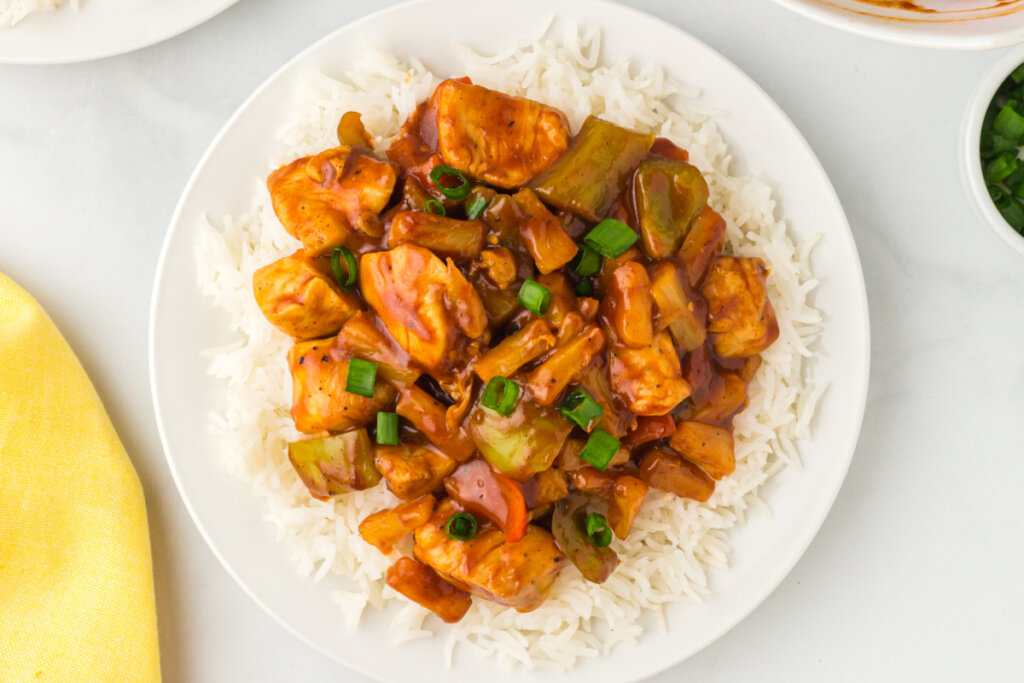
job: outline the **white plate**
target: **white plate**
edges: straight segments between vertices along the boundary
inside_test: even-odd
[[[585,661],[559,680],[592,682],[642,678],[680,662],[722,635],[758,605],[793,567],[821,525],[844,478],[857,439],[866,397],[869,356],[868,316],[865,289],[854,242],[841,207],[819,162],[793,125],[762,90],[727,60],[681,30],[637,11],[610,3],[581,0],[522,0],[496,24],[493,4],[472,0],[425,0],[383,11],[338,30],[296,57],[261,86],[230,120],[207,151],[184,192],[170,226],[156,277],[151,319],[150,360],[155,410],[168,461],[192,517],[219,559],[248,593],[284,626],[318,650],[370,676],[388,680],[522,680],[526,674],[508,672],[466,650],[457,652],[455,670],[444,674],[440,638],[420,640],[393,650],[386,645],[387,615],[369,610],[356,634],[347,635],[341,611],[329,601],[329,587],[299,578],[263,519],[265,512],[245,485],[225,475],[204,425],[222,400],[222,387],[208,376],[199,351],[231,341],[224,318],[198,292],[194,251],[202,215],[240,214],[250,208],[254,183],[268,173],[267,162],[276,148],[275,135],[287,120],[286,108],[302,75],[312,68],[341,73],[367,38],[402,56],[420,58],[437,74],[452,74],[458,63],[451,42],[458,41],[480,49],[496,49],[507,40],[531,36],[550,15],[603,30],[603,58],[608,62],[627,58],[664,65],[675,76],[705,89],[705,102],[728,112],[720,124],[742,166],[771,182],[798,238],[823,233],[813,263],[821,284],[815,302],[827,318],[813,367],[813,381],[830,383],[814,424],[814,440],[800,445],[806,469],[785,471],[765,491],[775,516],[754,516],[730,537],[734,549],[731,570],[712,573],[713,595],[704,605],[669,608],[667,635],[652,627],[637,647],[621,646],[599,661]]]
[[[80,8],[77,12],[68,4],[53,12],[33,13],[11,28],[0,30],[0,63],[23,64],[49,64],[79,62],[121,54],[149,46],[184,32],[204,22],[234,4],[238,0],[80,0]]]
[[[913,46],[954,49],[992,49],[1024,41],[1024,0],[913,0],[914,5],[931,11],[925,12],[895,7],[888,7],[861,0],[773,0],[778,4],[819,22],[866,37]]]

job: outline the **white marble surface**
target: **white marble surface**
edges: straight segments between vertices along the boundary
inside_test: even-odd
[[[861,440],[846,482],[816,541],[782,585],[744,622],[703,652],[657,679],[717,681],[1020,680],[1019,651],[1024,638],[1024,341],[1024,261],[1000,244],[975,219],[960,186],[954,149],[960,118],[971,88],[1002,53],[959,53],[918,50],[866,41],[810,23],[764,0],[633,0],[629,3],[685,28],[733,60],[765,88],[797,124],[821,159],[846,208],[861,253],[871,306],[873,352],[870,396]],[[142,478],[152,526],[164,674],[167,682],[364,680],[298,642],[253,604],[223,571],[194,528],[170,478],[152,418],[146,360],[147,317],[153,273],[166,224],[189,174],[214,134],[245,97],[282,62],[325,33],[385,3],[368,0],[244,0],[224,14],[175,40],[130,55],[71,67],[0,67],[0,268],[37,296],[60,326],[98,387]]]

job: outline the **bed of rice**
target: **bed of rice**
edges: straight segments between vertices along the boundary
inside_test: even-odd
[[[728,533],[754,506],[767,509],[757,494],[761,485],[786,466],[800,466],[795,441],[808,436],[813,407],[823,388],[805,381],[803,363],[819,333],[820,316],[808,300],[816,284],[808,263],[812,244],[795,245],[778,215],[770,188],[758,179],[730,174],[730,154],[708,108],[699,104],[699,91],[670,80],[657,66],[600,65],[600,34],[573,30],[556,39],[547,33],[490,57],[462,49],[463,72],[480,84],[551,104],[566,113],[575,131],[591,112],[621,125],[669,137],[688,151],[709,182],[712,204],[728,221],[728,248],[736,254],[762,257],[771,269],[769,288],[782,331],[779,340],[764,353],[764,364],[750,385],[750,405],[735,421],[737,468],[704,504],[652,491],[628,539],[612,543],[623,562],[605,585],[590,584],[571,566],[562,572],[547,602],[527,615],[478,598],[463,621],[450,627],[385,586],[383,575],[391,560],[360,539],[356,526],[367,514],[397,502],[384,486],[324,502],[312,500],[286,458],[286,443],[299,438],[289,414],[291,384],[285,357],[291,341],[264,320],[250,291],[253,270],[295,250],[298,244],[278,223],[261,181],[251,214],[204,224],[197,251],[202,289],[216,305],[229,313],[238,342],[210,352],[210,372],[225,382],[225,405],[212,424],[229,470],[252,485],[252,492],[266,504],[266,516],[298,571],[316,581],[338,574],[346,587],[330,593],[354,629],[367,606],[401,605],[388,631],[392,644],[445,633],[444,657],[450,662],[456,644],[465,644],[505,663],[559,670],[570,668],[579,657],[599,657],[619,643],[640,639],[647,610],[660,619],[663,604],[700,601],[710,592],[709,569],[728,567]],[[280,163],[336,145],[334,129],[342,112],[357,110],[383,150],[417,102],[429,96],[440,79],[415,60],[405,62],[370,45],[359,62],[343,74],[310,73],[302,85],[282,138],[291,154],[268,162],[267,173]]]
[[[32,13],[37,12],[52,11],[69,2],[74,9],[78,9],[79,0],[0,0],[0,29],[11,27]]]

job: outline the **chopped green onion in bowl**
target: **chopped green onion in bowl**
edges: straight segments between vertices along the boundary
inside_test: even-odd
[[[992,202],[1007,223],[1018,233],[1024,235],[1024,160],[1020,156],[1024,140],[1024,63],[1009,74],[998,88],[989,105],[981,125],[979,148],[982,176]]]

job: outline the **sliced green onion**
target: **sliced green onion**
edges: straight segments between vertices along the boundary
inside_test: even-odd
[[[476,534],[478,526],[476,520],[471,514],[460,512],[452,515],[445,524],[445,532],[451,538],[461,541],[467,541],[472,539]]]
[[[470,184],[464,175],[458,170],[451,166],[442,164],[434,167],[430,174],[430,178],[438,188],[442,194],[451,199],[458,201],[465,199],[470,194]],[[458,178],[459,184],[455,186],[446,186],[441,182],[445,177],[452,178]]]
[[[487,384],[482,397],[481,402],[484,407],[493,410],[503,416],[508,416],[514,411],[520,392],[520,388],[517,383],[502,376],[494,376]]]
[[[992,127],[995,133],[1005,138],[1019,143],[1024,140],[1024,116],[1018,113],[1012,105],[1012,103],[1008,103],[998,113],[993,122]]]
[[[1006,152],[1016,152],[1020,146],[1019,144],[1002,136],[986,130],[981,135],[980,153],[983,158],[990,158]]]
[[[605,470],[620,446],[620,441],[602,429],[597,428],[591,434],[579,457],[600,470]]]
[[[358,270],[356,259],[352,251],[342,245],[332,250],[331,261],[332,272],[337,283],[343,290],[348,290],[352,288],[356,282]],[[347,274],[342,270],[341,261],[342,256],[345,258]]]
[[[640,238],[630,227],[618,220],[609,218],[598,223],[584,238],[585,244],[604,256],[610,258],[617,258],[635,243]]]
[[[570,421],[584,430],[589,432],[594,421],[603,415],[603,407],[599,404],[583,389],[576,389],[565,398],[559,408],[560,412]]]
[[[1012,228],[1018,232],[1024,231],[1024,205],[1012,197],[1001,187],[994,185],[988,185],[989,194],[993,202],[1003,217]]]
[[[489,204],[488,200],[481,196],[475,196],[466,204],[466,215],[469,220],[476,220],[485,211]]]
[[[1000,182],[1016,171],[1018,167],[1018,161],[1016,157],[1013,153],[1005,153],[1000,155],[988,163],[985,168],[983,173],[985,181],[990,184]]]
[[[594,291],[593,285],[590,280],[585,279],[576,284],[573,291],[579,296],[584,297],[588,297],[592,295]]]
[[[346,392],[370,398],[374,396],[374,390],[377,371],[377,366],[375,363],[352,357],[349,361],[348,371],[345,388]]]
[[[602,256],[589,246],[585,244],[580,246],[576,254],[569,264],[570,272],[577,276],[586,277],[592,276],[597,274],[601,268]]]
[[[396,413],[391,412],[379,411],[376,417],[376,443],[382,445],[390,445],[394,446],[399,444],[398,424],[398,417]]]
[[[446,216],[446,211],[444,205],[439,201],[435,199],[429,199],[424,204],[424,209],[427,213],[431,213],[440,216]]]
[[[1000,187],[996,185],[989,185],[988,190],[990,197],[996,206],[998,208],[1002,208],[1008,204],[1009,198],[1004,190]]]
[[[600,547],[606,547],[611,543],[612,537],[612,532],[604,515],[597,513],[590,513],[587,517],[585,523],[587,535],[595,546]]]
[[[545,315],[551,304],[552,296],[549,290],[532,279],[526,279],[520,289],[518,295],[518,301],[525,308],[538,315]]]
[[[1007,204],[999,209],[1000,213],[1010,226],[1019,233],[1024,229],[1024,207],[1020,202],[1015,199],[1010,198]]]

